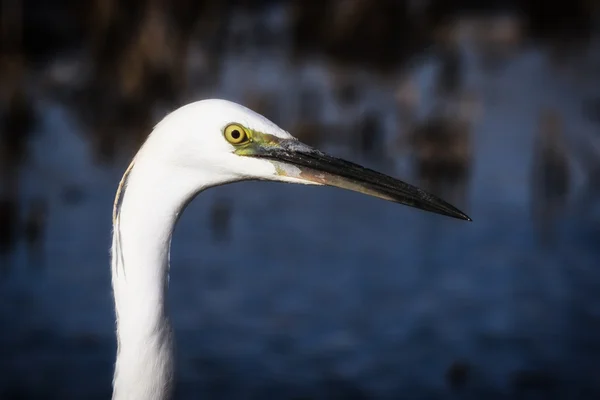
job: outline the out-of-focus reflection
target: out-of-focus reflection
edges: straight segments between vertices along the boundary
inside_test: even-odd
[[[214,241],[218,242],[229,241],[231,237],[231,221],[233,209],[233,203],[229,198],[223,197],[215,200],[210,210],[210,227]]]
[[[48,208],[47,201],[43,198],[34,198],[28,208],[24,223],[24,234],[27,245],[30,266],[34,268],[40,269],[43,265],[44,260],[43,255],[46,229],[48,214]]]
[[[539,124],[534,146],[535,152],[533,156],[532,211],[542,244],[549,244],[554,230],[553,223],[557,217],[564,214],[567,203],[571,181],[568,149],[564,139],[563,122],[556,110],[546,109],[541,112]]]

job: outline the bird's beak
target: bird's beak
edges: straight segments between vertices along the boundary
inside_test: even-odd
[[[466,214],[439,198],[407,183],[348,161],[333,157],[293,139],[282,139],[270,138],[269,143],[256,143],[245,151],[245,155],[269,160],[275,164],[278,174],[308,183],[321,184],[347,189],[424,210],[464,220],[472,221]]]

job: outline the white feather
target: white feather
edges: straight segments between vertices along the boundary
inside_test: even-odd
[[[223,138],[222,129],[229,123],[236,122],[255,130],[282,138],[292,138],[289,134],[262,116],[240,105],[222,100],[204,100],[184,106],[170,114],[157,124],[125,173],[116,197],[113,216],[112,281],[117,320],[118,351],[113,382],[113,400],[163,400],[171,397],[174,379],[173,336],[166,306],[166,293],[168,284],[169,254],[172,233],[177,220],[188,203],[201,191],[210,187],[247,179],[265,179],[294,182],[298,179],[280,176],[270,161],[235,155],[233,147]]]

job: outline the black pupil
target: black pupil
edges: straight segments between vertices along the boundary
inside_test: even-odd
[[[238,139],[242,136],[241,135],[240,131],[236,129],[231,132],[231,136],[232,138],[237,140]]]

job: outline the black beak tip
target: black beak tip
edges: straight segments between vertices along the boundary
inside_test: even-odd
[[[470,222],[472,222],[472,219],[467,215],[461,211],[457,210],[450,215],[453,217],[462,220]]]
[[[465,214],[461,212],[449,212],[445,211],[447,212],[440,212],[442,213],[436,212],[437,213],[442,214],[450,217],[456,219],[464,221],[472,222],[472,219],[468,216]]]
[[[446,206],[441,209],[433,210],[429,210],[438,213],[457,219],[465,221],[472,222],[472,219],[466,214],[460,210],[453,206],[440,200],[440,202]]]

